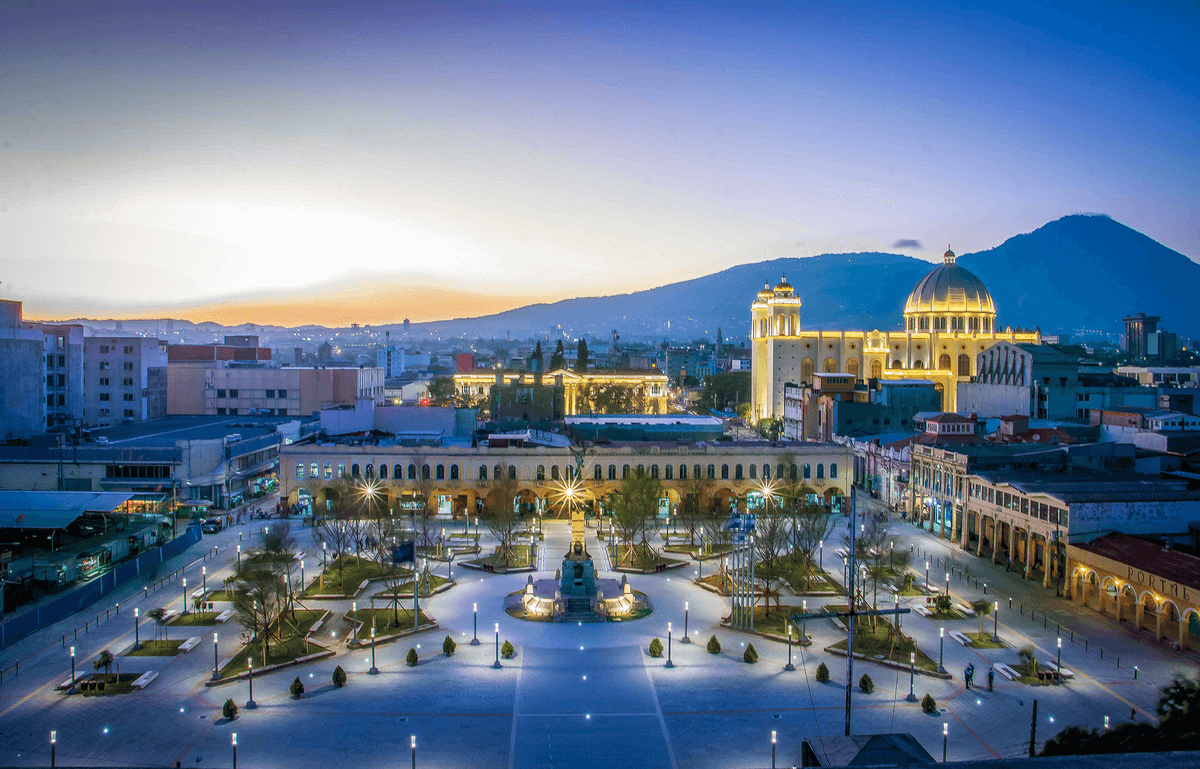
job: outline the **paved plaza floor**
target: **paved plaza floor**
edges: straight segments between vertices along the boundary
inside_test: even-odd
[[[820,651],[843,637],[830,621],[808,622],[813,646],[792,652],[796,670],[786,673],[787,644],[720,627],[728,601],[695,586],[695,564],[663,574],[630,576],[631,585],[648,594],[656,611],[641,621],[584,625],[524,622],[503,614],[503,597],[525,584],[527,574],[495,575],[454,567],[455,588],[421,602],[441,628],[377,647],[378,675],[371,675],[370,649],[347,650],[341,621],[328,622],[317,637],[335,648],[337,656],[254,678],[255,710],[243,710],[233,723],[220,719],[220,705],[228,697],[243,706],[248,696],[246,681],[205,688],[213,667],[212,628],[171,628],[172,637],[203,635],[199,649],[174,658],[119,657],[122,672],[160,671],[149,689],[126,696],[82,697],[54,689],[70,675],[69,645],[75,644],[77,667],[88,670],[102,648],[121,652],[133,643],[132,608],[182,607],[182,592],[177,582],[144,598],[141,583],[128,585],[112,597],[123,609],[74,639],[73,630],[95,607],[3,650],[5,671],[19,660],[20,672],[0,683],[0,766],[48,766],[50,729],[58,731],[57,760],[60,765],[230,766],[232,732],[238,734],[238,761],[246,767],[297,765],[375,767],[409,765],[414,734],[420,767],[769,767],[771,731],[778,732],[778,766],[798,765],[801,738],[839,735],[843,732],[846,660]],[[1028,607],[1037,603],[1089,636],[1089,652],[1073,644],[1063,649],[1063,664],[1077,673],[1075,682],[1058,687],[1029,687],[997,677],[995,692],[963,689],[962,669],[973,661],[981,682],[990,662],[1016,660],[1015,648],[1032,643],[1043,660],[1054,660],[1056,627],[1001,608],[998,631],[1011,648],[978,651],[947,640],[943,655],[952,680],[916,676],[915,694],[931,693],[943,710],[931,717],[908,701],[909,672],[856,661],[855,678],[867,671],[877,687],[871,696],[854,689],[854,733],[908,731],[940,759],[943,723],[948,723],[950,760],[1021,756],[1028,750],[1033,699],[1039,699],[1038,743],[1070,723],[1092,727],[1129,718],[1151,719],[1159,688],[1177,671],[1193,672],[1191,659],[1145,644],[1099,618],[1091,618],[1001,570],[988,574],[989,595],[1014,596]],[[231,572],[238,542],[248,550],[259,527],[241,526],[210,537],[171,563],[197,585],[204,565],[211,585]],[[550,521],[537,579],[551,579],[570,538],[566,523]],[[910,614],[903,627],[932,658],[939,658],[938,623]],[[898,523],[893,529],[907,548],[952,552],[925,532]],[[673,625],[672,668],[645,652],[653,637],[666,642],[668,621]],[[229,622],[219,627],[218,657],[231,657],[238,647],[240,630]],[[307,530],[296,531],[311,579],[321,558]],[[518,653],[495,670],[495,622]],[[976,597],[974,588],[956,578],[950,588],[961,601]],[[836,574],[835,535],[826,539],[825,566]],[[307,687],[303,699],[291,700],[287,687],[298,674]],[[345,688],[333,688],[330,674],[339,663],[350,676]],[[441,656],[442,639],[449,633],[460,643],[454,657]],[[762,658],[755,666],[741,660],[746,643],[754,643]],[[725,647],[720,655],[708,655],[704,643],[715,633]],[[351,608],[348,601],[318,602],[339,617]],[[833,681],[820,685],[814,675],[820,661],[828,665]],[[472,647],[473,603],[477,605],[480,645]],[[418,644],[421,663],[409,668],[403,656]],[[978,623],[973,618],[945,625],[972,632]],[[681,644],[686,600],[691,644]],[[201,552],[216,545],[216,557],[200,562]],[[1105,644],[1107,657],[1101,661],[1092,644]],[[809,608],[840,599],[807,599]],[[153,630],[144,622],[142,640]]]

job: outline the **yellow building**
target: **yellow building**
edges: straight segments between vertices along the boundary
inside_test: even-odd
[[[759,292],[752,306],[752,413],[756,419],[782,417],[784,412],[784,383],[811,384],[814,373],[848,373],[860,379],[931,379],[943,395],[943,407],[947,412],[956,410],[956,385],[975,375],[976,355],[999,341],[1040,344],[1040,332],[997,330],[995,305],[988,291],[975,275],[955,263],[955,253],[946,251],[943,264],[934,268],[912,289],[904,309],[904,331],[803,331],[800,322],[801,300],[786,279]]]
[[[550,385],[560,378],[564,389],[565,416],[588,413],[587,401],[589,389],[615,385],[633,389],[639,396],[638,400],[643,404],[642,414],[666,414],[667,408],[669,381],[666,375],[656,370],[648,371],[633,370],[577,372],[559,368],[544,375],[541,380]],[[456,392],[473,400],[490,398],[491,387],[495,384],[535,384],[537,375],[527,372],[510,372],[481,370],[454,374],[453,378]]]

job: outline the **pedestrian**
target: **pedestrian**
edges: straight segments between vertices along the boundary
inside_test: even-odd
[[[965,687],[968,691],[971,687],[971,670],[969,665],[968,667],[964,669],[964,677]]]
[[[991,692],[994,690],[994,679],[995,673],[993,668],[989,667],[989,670],[987,675],[988,687],[988,691]]]

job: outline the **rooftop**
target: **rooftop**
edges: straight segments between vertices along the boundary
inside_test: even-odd
[[[616,415],[579,415],[566,417],[565,422],[569,425],[595,424],[600,425],[681,425],[722,427],[722,420],[715,416],[694,415],[686,414],[664,415],[624,414]]]
[[[111,512],[135,496],[127,493],[18,491],[0,491],[0,528],[62,529],[82,515],[89,512]]]
[[[1006,484],[1026,494],[1043,494],[1057,498],[1065,503],[1111,501],[1116,500],[1143,501],[1183,499],[1200,500],[1200,491],[1188,491],[1186,481],[1165,480],[1158,477],[1131,478],[1119,480],[1106,480],[1095,475],[1062,477],[1036,473],[1026,473],[1006,471],[982,471],[975,474],[992,484]]]
[[[106,446],[154,446],[173,447],[177,441],[224,438],[229,435],[238,434],[244,439],[274,433],[279,425],[303,420],[297,417],[217,416],[173,416],[139,423],[92,429],[90,433],[93,439],[102,437],[107,439]]]
[[[1173,549],[1168,549],[1157,543],[1120,533],[1111,533],[1088,543],[1072,545],[1077,548],[1133,567],[1172,582],[1200,589],[1200,557]]]

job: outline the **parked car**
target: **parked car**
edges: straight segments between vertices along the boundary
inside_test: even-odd
[[[205,520],[202,526],[202,532],[208,534],[213,534],[221,532],[225,525],[225,520],[223,516],[214,516]]]

